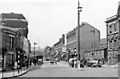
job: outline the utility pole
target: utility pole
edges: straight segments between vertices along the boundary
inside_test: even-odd
[[[80,3],[79,0],[78,1],[78,8],[77,6],[78,12],[78,22],[77,35],[77,51],[78,57],[78,61],[80,61],[80,12],[82,11],[82,7],[80,7]]]
[[[77,6],[78,14],[78,22],[77,35],[77,58],[78,62],[77,60],[78,64],[78,71],[80,68],[80,54],[81,56],[80,51],[80,12],[82,11],[82,7],[80,7],[80,3],[79,0],[78,1],[78,8]]]

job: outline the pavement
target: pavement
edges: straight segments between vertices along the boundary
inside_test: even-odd
[[[118,68],[118,64],[113,65],[109,65],[105,64],[106,65],[102,65],[102,67],[109,67]]]
[[[3,78],[4,79],[8,78],[6,79],[10,78],[14,78],[22,75],[30,71],[36,67],[33,65],[31,67],[27,68],[23,68],[19,70],[19,73],[18,70],[13,70],[15,71],[11,70],[13,71],[0,72],[0,79]]]

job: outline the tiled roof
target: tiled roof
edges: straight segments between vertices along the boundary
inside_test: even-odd
[[[22,14],[12,13],[2,13],[1,16],[2,14],[2,18],[6,18],[13,19],[25,19],[25,18]]]

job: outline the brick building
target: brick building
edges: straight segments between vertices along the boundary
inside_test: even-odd
[[[62,36],[57,43],[54,44],[52,48],[53,48],[53,52],[51,52],[55,54],[53,55],[56,55],[57,58],[61,60],[62,57],[60,57],[64,54],[65,42],[65,35],[63,33]]]
[[[27,26],[28,24],[26,20],[22,14],[8,13],[3,13],[1,14],[0,15],[0,46],[1,44],[0,48],[0,52],[1,50],[0,55],[1,55],[3,59],[2,61],[2,65],[4,70],[14,69],[15,65],[15,61],[16,63],[19,59],[20,63],[23,63],[20,61],[24,61],[24,57],[26,54],[27,56],[30,51],[30,42],[27,38],[28,30]],[[20,57],[18,60],[18,52],[20,52]]]
[[[117,58],[120,53],[119,54],[120,46],[120,4],[118,7],[117,14],[111,17],[107,18],[108,19],[104,22],[106,22],[107,32],[107,47],[108,55],[108,59],[117,59]]]
[[[28,26],[27,28],[28,24],[28,23],[26,19],[22,14],[12,13],[1,13],[0,16],[0,22],[3,26],[7,26],[13,28],[18,29],[18,30],[21,34],[21,35],[26,37],[27,39],[28,31]]]
[[[85,22],[82,22],[80,29],[80,56],[84,58],[85,58],[84,50],[85,51],[91,49],[93,50],[91,51],[94,51],[94,49],[99,48],[100,38],[100,31],[95,28],[89,24]],[[69,55],[70,55],[74,54],[74,50],[76,50],[77,42],[76,43],[77,37],[77,27],[75,28],[71,31],[66,34],[66,41],[67,39],[66,48],[68,52],[69,50]],[[95,52],[91,52],[93,53]]]
[[[99,59],[108,61],[107,60],[107,45],[106,38],[102,38],[104,39],[100,39],[99,48],[95,48],[93,52],[93,49],[91,49],[84,51],[85,55],[85,58],[88,59],[94,59],[98,60]],[[94,55],[93,53],[94,51]]]

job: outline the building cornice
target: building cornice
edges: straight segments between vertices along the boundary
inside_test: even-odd
[[[107,19],[105,22],[108,23],[118,19],[118,17],[119,16],[115,15],[113,16],[112,16],[108,18]]]

